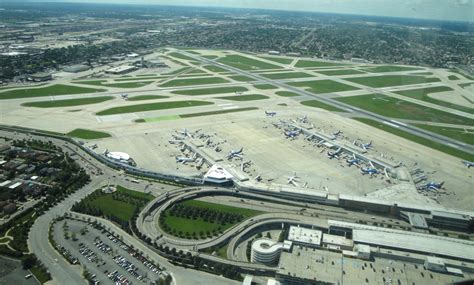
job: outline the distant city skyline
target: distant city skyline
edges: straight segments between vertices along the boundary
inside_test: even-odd
[[[137,0],[135,1],[127,0],[27,0],[25,1],[44,2],[64,2],[87,3],[130,4],[168,5],[183,6],[217,7],[238,8],[274,9],[279,10],[334,13],[379,16],[446,20],[474,22],[474,0],[363,0],[275,0],[271,1],[265,0]]]

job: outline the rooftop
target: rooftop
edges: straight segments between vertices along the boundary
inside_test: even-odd
[[[313,245],[320,246],[321,244],[322,231],[305,228],[297,226],[290,226],[288,236],[288,240],[301,243]]]

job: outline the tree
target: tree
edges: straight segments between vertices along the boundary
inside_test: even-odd
[[[33,255],[27,255],[22,261],[22,263],[23,269],[27,270],[31,268],[37,264],[37,258]]]

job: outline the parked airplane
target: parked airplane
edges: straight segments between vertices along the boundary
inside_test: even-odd
[[[192,135],[185,127],[182,131],[175,131],[178,133],[184,136],[190,137],[191,139]]]
[[[95,149],[99,146],[96,144],[92,145],[91,144],[90,149]]]
[[[368,168],[361,168],[361,171],[363,175],[367,174],[371,175],[371,176],[379,173],[379,171],[375,168],[370,168],[366,167]]]
[[[303,116],[305,117],[297,117],[297,121],[301,123],[306,123],[308,122],[307,117],[307,115]]]
[[[469,168],[474,167],[474,162],[466,161],[462,161],[463,164]]]
[[[191,157],[177,156],[175,159],[177,160],[175,161],[183,164],[185,164],[189,162],[194,162],[196,159],[197,154],[196,153]]]
[[[122,95],[121,93],[121,98],[125,100],[128,100],[128,94],[124,93]]]
[[[300,178],[296,175],[296,172],[294,171],[292,176],[288,177],[287,182],[289,184],[291,184],[295,186],[299,186],[298,185],[297,181],[298,182],[297,180]]]
[[[273,111],[265,111],[266,116],[272,117],[276,115],[277,113]]]
[[[427,183],[426,184],[421,186],[420,189],[433,190],[439,190],[443,188],[444,182],[445,181],[440,182],[440,183],[432,181]]]
[[[343,132],[339,130],[333,133],[331,134],[336,137],[337,137],[343,133]]]
[[[256,181],[259,182],[263,179],[262,178],[261,175],[257,175],[255,178]]]
[[[342,148],[338,148],[337,150],[333,151],[329,151],[328,150],[327,155],[330,159],[334,158],[338,158],[339,156],[342,152]]]
[[[297,137],[300,133],[300,130],[295,130],[293,131],[287,131],[285,132],[285,136],[288,138],[293,138]]]
[[[243,148],[242,146],[240,150],[231,150],[228,155],[227,158],[227,159],[231,159],[235,157],[241,157],[243,153]]]
[[[365,144],[363,143],[360,145],[363,149],[367,150],[371,148],[372,148],[372,141],[369,141],[371,142]]]
[[[359,164],[361,161],[360,159],[355,156],[355,155],[354,153],[352,158],[348,158],[346,161],[348,165],[349,166],[350,166],[354,165],[359,166]]]

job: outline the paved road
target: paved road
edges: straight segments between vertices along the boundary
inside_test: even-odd
[[[92,180],[89,184],[72,194],[66,199],[57,205],[51,208],[43,215],[38,218],[33,225],[29,233],[28,244],[29,248],[48,269],[53,277],[52,284],[87,284],[82,275],[82,270],[80,266],[70,266],[55,249],[49,244],[48,235],[49,226],[54,218],[62,215],[69,211],[73,204],[79,201],[100,187],[106,184],[109,180],[121,185],[126,185],[131,183],[125,180],[126,176],[120,174],[116,171],[101,164],[79,148],[78,147],[77,152],[79,159],[75,160],[90,173],[93,170],[99,169],[104,173],[99,176],[91,175]],[[171,265],[166,259],[160,256],[133,237],[127,234],[119,228],[107,220],[101,219],[101,222],[126,239],[128,244],[133,244],[136,248],[140,248],[146,255],[152,256],[159,263],[164,265],[174,277],[177,285],[186,284],[206,285],[208,284],[213,285],[240,284],[240,282],[227,279],[222,277],[199,271],[179,267]],[[27,134],[4,131],[0,131],[0,136],[10,137],[16,139],[37,139],[43,141],[51,141],[62,148],[66,152],[71,153],[73,149],[76,152],[76,147],[64,141],[52,138]],[[152,186],[142,190],[151,192],[164,191]],[[149,185],[149,181],[141,181],[139,185]],[[133,188],[137,188],[137,184],[133,184]]]
[[[380,123],[389,124],[406,132],[452,147],[469,153],[474,154],[474,146],[463,143],[456,140],[426,131],[397,121],[390,118],[373,113],[359,108],[353,107],[349,105],[335,100],[331,98],[327,98],[326,94],[322,94],[316,95],[310,92],[287,84],[282,82],[266,78],[259,75],[226,65],[182,50],[175,50],[177,52],[192,58],[203,63],[217,65],[222,68],[254,79],[258,81],[263,81],[266,83],[274,85],[287,90],[336,107],[342,109],[362,115]],[[347,84],[348,82],[341,79],[337,79],[342,83]],[[375,88],[371,88],[364,86],[365,89],[372,90],[378,90]]]

